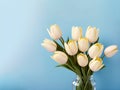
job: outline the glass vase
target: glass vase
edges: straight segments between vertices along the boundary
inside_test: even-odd
[[[78,75],[76,79],[77,80],[74,80],[72,84],[73,84],[73,90],[96,90],[96,85],[95,81],[93,77],[93,75],[91,75],[85,82],[84,80],[84,84],[80,79]],[[86,84],[86,82],[87,82],[87,83]]]

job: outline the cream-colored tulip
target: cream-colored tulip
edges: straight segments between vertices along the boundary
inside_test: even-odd
[[[100,57],[103,51],[104,46],[102,44],[98,43],[97,43],[93,45],[89,48],[88,53],[91,58],[98,57]]]
[[[78,39],[82,37],[82,28],[80,27],[74,27],[73,25],[72,30],[72,39],[77,41]]]
[[[68,54],[72,56],[73,55],[75,55],[78,51],[78,47],[76,41],[72,40],[69,40],[68,43],[64,43],[65,49]]]
[[[100,70],[104,65],[103,62],[101,58],[94,58],[94,59],[90,61],[89,66],[90,69],[95,72],[96,71]]]
[[[83,52],[86,52],[88,50],[89,46],[89,42],[87,38],[80,38],[78,41],[79,50]]]
[[[41,45],[46,49],[51,52],[52,52],[56,51],[57,47],[56,43],[51,40],[47,39],[45,39]]]
[[[63,52],[59,51],[55,51],[54,55],[52,56],[51,57],[51,58],[60,64],[65,64],[67,62],[68,58],[68,56]]]
[[[118,52],[118,48],[117,45],[110,45],[112,46],[108,46],[105,50],[104,53],[106,57],[111,57],[117,53]]]
[[[85,67],[88,63],[88,59],[86,55],[81,53],[77,55],[77,60],[78,64],[82,67]]]
[[[55,40],[59,39],[60,37],[61,39],[62,33],[62,32],[59,26],[55,24],[51,26],[50,29],[51,30],[47,30],[51,38],[53,38]]]
[[[96,27],[94,27],[88,26],[86,33],[86,38],[88,38],[89,42],[94,43],[96,40],[97,42],[99,31]]]

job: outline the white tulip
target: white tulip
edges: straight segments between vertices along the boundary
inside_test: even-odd
[[[52,56],[51,57],[51,58],[60,64],[65,64],[67,62],[68,58],[68,56],[63,52],[59,51],[55,51],[54,55]]]
[[[86,38],[88,38],[89,42],[94,43],[96,40],[97,42],[99,32],[98,28],[97,30],[96,27],[94,27],[88,26],[86,33]]]
[[[78,41],[79,50],[83,52],[86,52],[88,50],[89,46],[89,42],[87,38],[80,38]]]
[[[62,34],[62,32],[59,26],[55,24],[51,26],[50,29],[51,30],[47,30],[51,38],[55,39],[53,40],[59,40],[57,39],[61,38]]]
[[[45,39],[41,45],[46,49],[51,52],[52,52],[56,51],[57,47],[56,43],[48,39]]]
[[[96,71],[100,70],[104,65],[103,62],[101,58],[94,58],[94,59],[90,61],[89,66],[90,69],[95,72]]]
[[[98,57],[100,57],[103,51],[104,46],[102,44],[98,43],[97,43],[93,45],[89,48],[88,53],[91,58]]]
[[[76,41],[72,40],[69,40],[68,43],[64,43],[65,49],[68,54],[72,56],[73,55],[75,55],[78,51],[78,47]]]
[[[88,59],[86,55],[81,53],[77,55],[77,60],[78,64],[82,67],[85,67],[88,63]]]
[[[82,28],[80,27],[74,27],[73,25],[72,30],[72,39],[77,41],[78,39],[82,37]]]
[[[118,48],[117,45],[110,45],[112,46],[108,46],[105,50],[104,53],[106,57],[111,57],[117,53],[118,52]]]

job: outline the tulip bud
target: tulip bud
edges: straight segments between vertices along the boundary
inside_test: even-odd
[[[56,43],[48,39],[45,39],[41,45],[49,51],[52,52],[56,51],[57,47]]]
[[[80,38],[78,41],[79,50],[83,52],[86,52],[87,51],[89,47],[89,43],[87,38]]]
[[[97,42],[99,32],[97,28],[96,30],[96,27],[94,27],[88,26],[86,33],[86,38],[88,38],[89,42],[94,43],[96,40]]]
[[[100,70],[104,65],[103,62],[101,58],[94,58],[94,59],[90,61],[89,66],[90,69],[95,72],[96,71]]]
[[[117,45],[110,45],[112,46],[108,46],[105,50],[104,53],[106,57],[111,57],[117,53],[118,52],[118,48]]]
[[[55,51],[54,55],[52,56],[51,57],[51,58],[60,64],[65,64],[67,62],[68,58],[68,56],[63,52],[59,51]]]
[[[64,43],[65,49],[68,54],[72,56],[73,55],[75,55],[78,51],[78,49],[76,41],[72,40],[69,40],[68,43]]]
[[[82,37],[82,28],[80,27],[74,27],[73,25],[72,30],[72,39],[77,41],[78,39]]]
[[[48,29],[48,32],[51,38],[53,38],[55,40],[59,40],[57,39],[61,38],[62,34],[62,32],[59,26],[55,24],[51,26],[50,29],[49,31]]]
[[[100,57],[103,51],[103,47],[104,48],[102,44],[98,43],[97,43],[93,45],[89,48],[88,53],[91,58],[98,57]]]
[[[88,63],[88,59],[86,55],[81,53],[77,55],[77,60],[78,64],[82,67],[85,67]]]

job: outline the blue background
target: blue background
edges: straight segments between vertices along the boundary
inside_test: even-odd
[[[45,38],[50,38],[46,30],[51,25],[56,23],[60,26],[63,32],[63,37],[65,38],[70,35],[71,31],[71,27],[74,25],[83,27],[83,32],[85,33],[87,26],[90,25],[98,27],[100,30],[100,42],[107,46],[113,44],[117,44],[119,47],[120,45],[120,0],[0,0],[0,90],[72,90],[72,81],[76,78],[75,74],[65,69],[61,68],[56,68],[57,63],[52,60],[49,56],[53,54],[47,52],[44,48],[41,47],[42,40]],[[97,90],[120,90],[120,55],[118,52],[114,57],[106,59],[105,57],[104,62],[106,64],[106,68],[103,70],[95,73],[94,75],[97,85]]]

